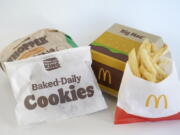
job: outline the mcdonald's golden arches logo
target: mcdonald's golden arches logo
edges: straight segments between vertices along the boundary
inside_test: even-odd
[[[149,107],[149,103],[152,97],[154,99],[155,103],[155,108],[158,108],[159,107],[159,103],[161,99],[165,99],[163,100],[164,102],[164,108],[167,109],[168,108],[168,104],[167,97],[164,95],[162,95],[158,96],[158,97],[152,94],[150,95],[149,95],[146,101],[146,102],[145,106],[148,107]]]
[[[108,77],[108,83],[111,84],[112,82],[111,78],[111,74],[109,70],[105,70],[104,68],[100,68],[98,75],[98,78],[100,81],[101,77],[101,73],[103,76],[103,81],[106,81],[107,75]]]

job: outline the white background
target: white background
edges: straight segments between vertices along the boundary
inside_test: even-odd
[[[103,32],[115,22],[142,30],[151,33],[162,36],[164,40],[169,46],[175,60],[179,74],[180,74],[180,36],[179,32],[180,28],[180,1],[176,0],[100,0],[0,0],[0,47],[8,44],[17,39],[42,28],[56,28],[68,34],[80,45],[88,45],[94,40]],[[58,122],[36,125],[33,127],[17,127],[14,112],[14,107],[15,103],[9,84],[5,75],[1,73],[0,78],[0,131],[0,135],[24,135],[29,134],[37,135],[42,134],[47,135],[51,134],[56,135],[66,134],[67,135],[75,134],[82,135],[87,134],[122,135],[138,134],[149,135],[151,134],[158,135],[180,134],[180,121],[170,121],[151,123],[138,123],[126,125],[113,125],[113,117],[116,101],[116,99],[105,95],[109,107],[107,110],[92,114],[88,116],[84,116]]]

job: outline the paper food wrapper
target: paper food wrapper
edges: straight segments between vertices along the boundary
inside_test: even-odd
[[[17,117],[18,122],[20,125],[29,124],[48,121],[60,120],[91,113],[107,108],[105,101],[99,88],[91,67],[92,60],[90,51],[90,47],[80,47],[78,48],[68,49],[57,52],[52,53],[38,56],[16,61],[10,62],[5,62],[6,69],[16,101],[17,101],[16,108],[15,112]]]
[[[38,55],[45,54],[61,50],[74,47],[78,47],[77,46],[73,40],[72,41],[71,37],[64,33],[54,29],[42,29],[27,36],[17,40],[7,46],[1,51],[0,56],[0,64],[2,68],[3,69],[4,69],[3,62],[10,61],[18,60],[23,59],[34,56]]]
[[[179,99],[180,91],[180,84],[179,80],[174,61],[173,60],[169,62],[169,64],[165,66],[165,71],[169,74],[167,78],[158,83],[154,83],[135,76],[136,75],[132,74],[131,70],[128,63],[126,65],[125,70],[120,88],[118,96],[118,100],[115,115],[115,124],[130,123],[136,122],[151,121],[165,120],[176,119],[180,119],[180,97]],[[165,57],[169,57],[171,60],[171,56],[170,53]]]

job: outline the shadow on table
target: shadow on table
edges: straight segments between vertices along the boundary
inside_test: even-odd
[[[14,112],[15,108],[15,100],[13,96],[9,82],[7,77],[5,73],[0,69],[0,87],[1,85],[0,91],[1,95],[0,93],[0,123],[9,125],[10,126],[15,126],[16,124],[15,111]]]

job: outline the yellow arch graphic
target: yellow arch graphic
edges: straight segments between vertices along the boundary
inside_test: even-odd
[[[149,107],[149,103],[152,97],[154,99],[155,103],[155,108],[158,108],[160,100],[162,97],[164,100],[164,108],[167,109],[168,108],[168,104],[167,97],[164,95],[162,95],[158,96],[158,97],[152,94],[150,95],[149,95],[146,101],[146,102],[145,106],[148,107]]]
[[[100,68],[98,75],[98,77],[99,81],[101,78],[101,74],[103,74],[103,81],[105,81],[107,76],[107,73],[109,77],[108,82],[110,85],[112,83],[111,76],[111,74],[109,70],[105,70],[104,68]]]

